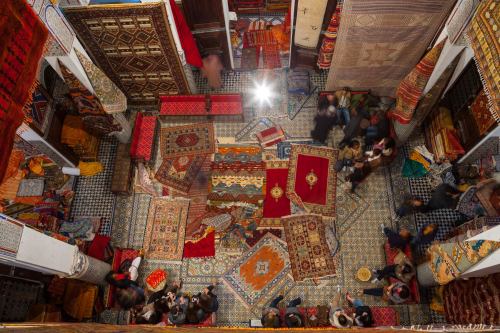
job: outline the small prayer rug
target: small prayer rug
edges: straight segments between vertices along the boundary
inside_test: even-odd
[[[280,142],[284,141],[286,138],[285,133],[282,128],[278,125],[267,129],[257,133],[257,138],[262,147],[269,147],[275,145]]]
[[[178,190],[183,193],[188,193],[200,170],[206,157],[205,155],[191,155],[189,156],[182,156],[169,159],[165,159],[156,173],[155,177],[160,183]]]
[[[263,218],[259,226],[268,225],[276,225],[281,226],[280,219],[282,216],[291,215],[290,205],[290,201],[286,194],[288,174],[288,161],[275,160],[273,161],[266,161],[266,195],[263,208]],[[266,220],[278,220],[276,222]]]
[[[197,123],[189,125],[170,127],[164,127],[161,129],[160,142],[160,153],[163,158],[169,158],[193,154],[210,154],[215,152],[214,128],[212,123]]]
[[[258,312],[272,299],[283,292],[284,287],[290,287],[293,285],[290,274],[290,264],[286,244],[275,236],[268,233],[253,247],[243,254],[228,271],[224,274],[223,281],[236,296],[249,308]]]
[[[287,186],[287,193],[294,193],[300,197],[305,206],[310,212],[335,217],[336,184],[337,176],[334,167],[337,160],[338,150],[325,147],[318,147],[303,145],[292,145]]]
[[[288,246],[288,252],[290,256],[291,268],[295,281],[303,281],[304,279],[325,277],[335,275],[335,268],[334,261],[327,244],[325,233],[325,226],[320,215],[294,215],[283,218],[282,221]]]
[[[481,74],[481,78],[489,100],[491,110],[497,122],[500,122],[500,61],[498,61],[500,56],[500,46],[498,28],[500,24],[500,5],[497,0],[488,0],[481,2],[469,26],[466,34],[470,45],[474,52],[474,57],[477,67]]]
[[[17,194],[18,197],[20,197],[41,196],[43,194],[44,188],[45,183],[44,178],[36,178],[32,179],[24,179],[20,182]]]
[[[185,234],[186,223],[189,205],[189,200],[178,198],[173,200],[163,197],[152,199],[147,221],[146,230],[144,241],[145,258],[150,259],[170,261],[181,261],[183,253]]]

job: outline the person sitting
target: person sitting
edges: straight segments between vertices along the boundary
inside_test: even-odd
[[[385,278],[389,278],[391,277],[399,280],[407,284],[415,275],[415,269],[413,265],[406,256],[402,256],[402,258],[399,262],[392,265],[386,265],[383,269],[379,270],[373,270],[374,276],[372,283],[377,283]]]
[[[299,311],[297,307],[302,301],[300,297],[290,301],[287,305],[285,312],[285,318],[284,318],[286,326],[290,328],[301,327],[305,326],[304,325],[304,319]]]
[[[361,159],[363,155],[360,143],[356,140],[354,140],[350,142],[350,144],[345,146],[344,148],[340,150],[337,162],[335,168],[338,173],[345,167],[349,167],[353,164],[355,160]]]
[[[373,323],[373,318],[372,313],[370,308],[363,303],[360,299],[356,299],[352,298],[350,294],[346,292],[346,300],[355,308],[354,321],[355,325],[361,327],[371,327]]]
[[[219,304],[218,300],[217,295],[214,294],[213,291],[215,287],[214,285],[207,286],[209,287],[204,288],[203,292],[198,295],[199,299],[199,304],[200,308],[204,311],[205,314],[210,314],[215,312],[218,310]]]
[[[206,314],[200,306],[199,303],[199,299],[197,296],[193,296],[190,301],[186,310],[186,323],[193,324],[199,324],[206,316]]]
[[[342,308],[342,302],[340,289],[339,287],[336,297],[332,301],[329,306],[329,320],[331,325],[337,328],[350,328],[353,324],[353,319],[349,316],[346,313]]]
[[[407,229],[403,228],[397,232],[394,231],[389,228],[385,227],[385,225],[381,223],[381,228],[383,233],[387,238],[389,244],[391,248],[395,249],[399,249],[404,252],[406,248],[410,243],[413,238],[411,234]]]
[[[353,169],[352,173],[347,176],[346,176],[345,180],[351,183],[351,187],[350,191],[351,193],[355,193],[355,189],[362,183],[371,172],[371,168],[367,162],[366,164],[363,160],[357,159],[359,160],[355,160],[354,167],[354,171]]]
[[[137,269],[141,260],[141,255],[133,260],[125,260],[120,266],[117,272],[111,271],[106,275],[105,280],[111,285],[116,287],[115,297],[118,304],[122,309],[127,310],[137,306],[139,306],[145,302],[145,293],[143,288],[139,287],[136,281],[138,275],[137,273]]]
[[[142,308],[141,311],[136,314],[136,318],[135,323],[138,324],[156,324],[163,320],[164,314],[168,313],[169,309],[168,304],[165,297],[157,300],[149,303]]]
[[[358,106],[357,108],[351,107],[350,112],[350,120],[348,124],[343,129],[344,133],[344,137],[340,144],[345,144],[351,141],[356,137],[362,135],[363,128],[367,128],[370,122],[367,120],[368,114],[362,107]],[[369,123],[365,125],[361,122],[366,122]]]
[[[425,211],[424,202],[424,201],[415,196],[411,196],[407,198],[403,201],[403,202],[396,210],[396,215],[397,219],[404,217],[408,215]]]
[[[278,306],[279,302],[284,298],[282,295],[280,295],[272,301],[268,307],[264,307],[262,311],[261,324],[262,322],[263,327],[270,328],[278,328],[281,326],[280,313]]]
[[[446,183],[442,183],[435,188],[432,192],[431,198],[425,206],[425,212],[441,209],[455,209],[460,196],[461,192],[452,186]]]
[[[382,110],[379,110],[370,116],[370,124],[366,130],[365,135],[365,145],[373,145],[376,141],[388,136],[389,134],[389,122],[385,114]]]
[[[363,294],[381,297],[385,300],[391,302],[395,304],[400,304],[404,303],[410,299],[410,290],[408,286],[404,283],[398,281],[388,286],[381,288],[373,288],[363,289]]]
[[[170,310],[168,315],[168,319],[171,324],[178,325],[184,324],[186,321],[186,317],[187,303],[184,309],[180,304],[175,304]]]
[[[344,126],[348,125],[350,121],[350,113],[349,109],[351,104],[350,101],[351,97],[351,93],[348,88],[344,88],[344,89],[336,91],[334,97],[335,95],[335,100],[338,101],[337,114],[338,117],[341,122]]]

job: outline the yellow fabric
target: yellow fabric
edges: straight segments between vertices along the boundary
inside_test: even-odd
[[[425,169],[429,171],[430,169],[430,162],[423,157],[420,153],[414,150],[413,150],[410,155],[410,159],[419,163],[422,164]]]
[[[85,318],[91,318],[95,301],[98,293],[98,286],[80,281],[68,279],[68,281],[64,297],[63,307],[65,312],[72,317],[78,320],[81,320]]]
[[[83,176],[93,176],[103,171],[103,167],[101,163],[99,162],[86,162],[80,161],[78,166],[80,170],[80,175]]]

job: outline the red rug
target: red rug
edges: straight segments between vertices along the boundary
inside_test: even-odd
[[[205,160],[206,156],[204,155],[193,155],[189,156],[182,156],[169,159],[165,159],[156,173],[155,178],[161,183],[178,190],[183,193],[188,193],[200,170]]]
[[[284,160],[266,161],[266,192],[263,209],[263,220],[274,219],[279,220],[282,216],[291,215],[290,200],[286,195],[286,191],[288,175],[288,161]],[[269,224],[269,221],[264,221],[264,224]]]
[[[474,324],[499,325],[500,321],[500,273],[499,273],[480,278],[471,278],[468,280],[456,280],[450,283],[445,286],[443,296],[446,322],[450,324]]]
[[[184,247],[183,258],[192,258],[207,257],[211,257],[215,256],[215,230],[212,226],[206,229],[205,234],[199,239],[187,241],[185,242]]]
[[[152,157],[152,152],[154,144],[154,138],[158,121],[156,116],[144,116],[140,111],[136,117],[130,150],[130,155],[133,159],[137,159],[145,161],[150,161]]]
[[[338,155],[338,151],[330,148],[304,145],[292,145],[290,159],[289,172],[287,186],[287,193],[296,194],[302,201],[305,206],[310,212],[333,217],[335,216],[336,182],[337,177],[334,168]]]
[[[44,46],[48,36],[47,29],[25,0],[10,0],[8,1],[0,1],[0,32],[0,88],[0,131],[2,138],[2,143],[0,147],[0,179],[3,179],[6,170],[13,145],[16,131],[24,119],[23,107],[28,102],[35,87],[35,80],[40,59],[44,50]]]

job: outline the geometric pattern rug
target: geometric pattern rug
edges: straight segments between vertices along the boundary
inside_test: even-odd
[[[189,93],[189,88],[176,48],[167,18],[166,8],[163,3],[149,4],[118,5],[106,6],[89,6],[65,10],[65,16],[72,25],[80,40],[100,68],[125,94],[130,104],[141,105],[156,105],[160,95],[172,95]]]
[[[303,281],[304,279],[325,277],[326,276],[331,276],[335,274],[335,265],[326,241],[325,226],[320,215],[296,215],[283,218],[282,221],[284,227],[288,248],[293,276],[295,281]]]
[[[224,274],[223,281],[246,306],[256,313],[260,312],[263,306],[267,304],[270,300],[280,294],[283,294],[283,287],[289,287],[293,285],[293,281],[290,275],[290,264],[286,244],[272,234],[268,233],[252,248],[242,255],[228,271]]]
[[[173,200],[163,197],[152,199],[148,218],[144,242],[145,258],[152,259],[170,261],[181,261],[183,253],[187,216],[189,204],[189,200],[180,198]]]

